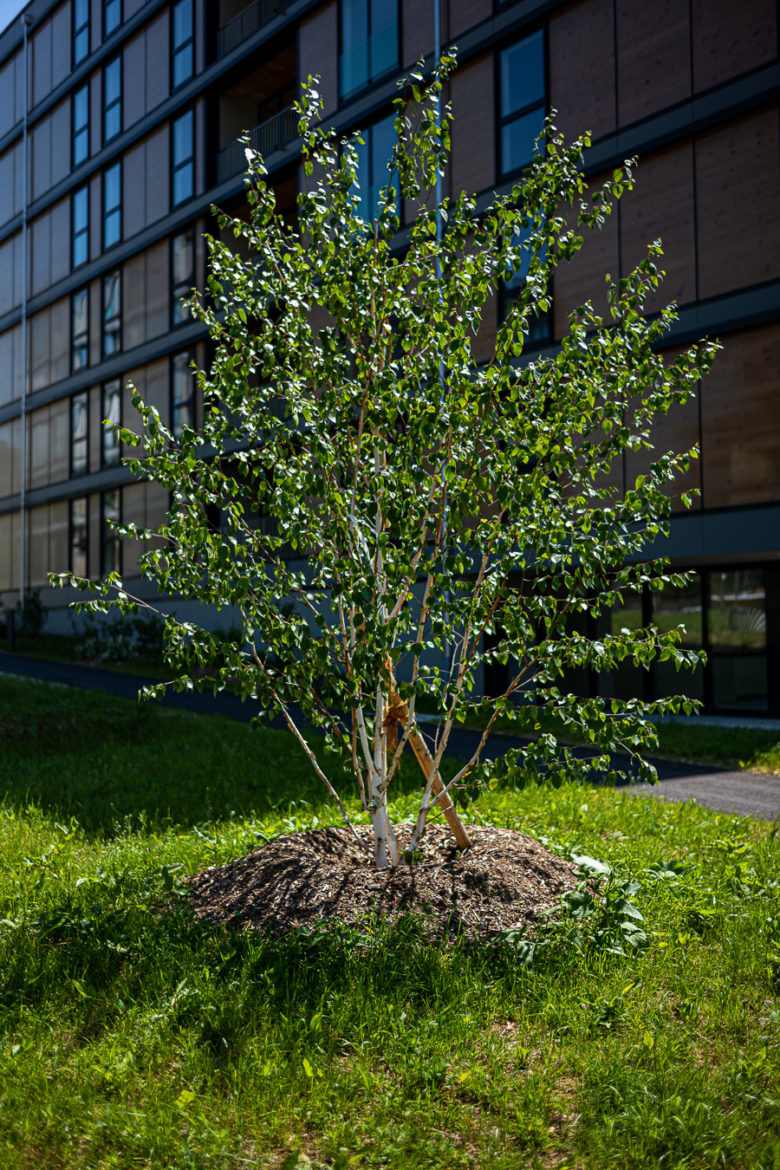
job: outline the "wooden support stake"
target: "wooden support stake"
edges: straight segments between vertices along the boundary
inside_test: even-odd
[[[456,810],[448,792],[437,801],[460,849],[470,848],[472,841]],[[433,769],[434,762],[422,735],[415,726],[409,733],[409,742],[427,781]],[[390,704],[405,724],[408,720],[409,714],[407,704],[401,700],[399,695],[393,690],[390,695]],[[445,788],[437,771],[433,780],[433,793],[437,796]]]

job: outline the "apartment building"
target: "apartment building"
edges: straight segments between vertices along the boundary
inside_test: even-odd
[[[22,587],[41,588],[55,627],[69,628],[65,595],[45,589],[47,570],[97,575],[118,567],[132,579],[137,550],[118,542],[108,523],[116,517],[156,526],[169,503],[159,486],[133,481],[103,417],[135,423],[127,382],[132,381],[175,430],[201,415],[190,363],[207,361],[207,339],[181,302],[189,288],[204,281],[203,231],[214,227],[209,207],[239,208],[243,202],[241,132],[248,129],[265,157],[280,206],[293,214],[300,177],[293,101],[301,79],[318,73],[327,121],[342,131],[361,127],[367,143],[361,161],[367,191],[380,182],[396,81],[415,60],[455,42],[461,65],[450,86],[455,115],[449,194],[468,187],[486,204],[494,191],[507,190],[526,164],[545,112],[555,106],[562,129],[594,134],[586,165],[595,182],[628,155],[639,155],[638,187],[578,256],[554,276],[553,309],[532,339],[539,351],[554,350],[572,309],[588,297],[603,303],[604,275],[628,271],[656,236],[665,242],[668,275],[662,298],[680,304],[680,319],[668,341],[670,351],[701,335],[720,336],[725,347],[696,402],[668,417],[656,440],[663,448],[699,442],[702,456],[683,486],[701,491],[693,511],[676,510],[665,552],[696,575],[688,589],[638,598],[633,611],[613,614],[613,622],[687,623],[687,644],[706,647],[710,662],[684,685],[714,710],[780,714],[780,7],[772,0],[519,0],[74,0],[33,0],[0,37],[0,604],[13,607]],[[624,693],[662,694],[681,685],[661,667],[613,681]],[[479,342],[486,358],[510,287],[491,309]],[[627,459],[621,475],[630,484],[642,467]]]

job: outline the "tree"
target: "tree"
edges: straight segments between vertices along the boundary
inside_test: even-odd
[[[172,492],[171,512],[139,563],[161,592],[241,613],[241,637],[227,641],[198,623],[165,616],[165,645],[176,688],[232,687],[263,711],[278,710],[350,823],[329,774],[334,751],[352,774],[373,829],[376,865],[395,865],[400,855],[386,800],[408,743],[426,774],[410,850],[414,850],[437,799],[462,845],[469,840],[450,798],[460,785],[496,773],[481,757],[499,715],[539,735],[504,761],[531,774],[610,768],[610,754],[621,747],[636,757],[655,740],[646,714],[680,709],[681,697],[648,703],[570,694],[565,673],[580,668],[607,673],[628,659],[644,667],[657,656],[690,666],[697,656],[678,648],[679,634],[645,627],[594,637],[577,629],[580,615],[603,616],[629,592],[683,581],[641,555],[649,539],[668,530],[669,486],[697,452],[659,453],[629,490],[616,490],[608,475],[625,453],[651,450],[653,421],[690,397],[713,359],[715,344],[692,346],[670,362],[656,349],[675,317],[671,308],[648,320],[642,310],[661,279],[657,242],[630,276],[608,282],[609,313],[605,321],[589,303],[574,313],[557,353],[528,358],[525,343],[536,318],[550,310],[550,274],[582,246],[581,230],[599,228],[633,180],[629,162],[590,195],[580,162],[589,137],[567,144],[549,120],[535,158],[512,190],[479,214],[473,195],[435,202],[449,154],[451,110],[439,104],[455,59],[446,56],[428,81],[415,72],[396,102],[396,140],[375,208],[361,215],[358,134],[341,140],[319,124],[320,104],[311,78],[298,107],[308,188],[299,195],[296,225],[284,222],[260,157],[247,148],[247,220],[219,213],[219,224],[242,242],[242,255],[211,237],[207,296],[193,300],[193,314],[207,325],[216,352],[210,368],[196,373],[205,406],[202,430],[185,426],[178,436],[135,394],[143,433],[121,430],[121,439],[140,448],[128,465]],[[520,286],[487,362],[477,361],[474,342],[489,303],[509,281]],[[454,726],[468,716],[483,720],[479,746],[444,786],[439,771]],[[97,593],[89,609],[147,607],[113,572],[102,583],[74,582]],[[507,663],[507,683],[496,698],[481,695],[481,667]],[[423,705],[441,717],[432,745],[421,734],[416,715]],[[587,761],[558,742],[561,734],[593,745]],[[145,541],[156,535],[126,524],[121,533]],[[400,207],[414,210],[402,235]],[[325,737],[304,737],[304,719]]]

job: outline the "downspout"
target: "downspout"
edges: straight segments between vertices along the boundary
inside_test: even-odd
[[[27,242],[28,190],[28,107],[29,103],[28,86],[28,30],[32,22],[32,16],[25,12],[21,17],[23,28],[23,56],[24,60],[23,77],[23,137],[22,141],[23,193],[22,226],[22,262],[21,347],[22,369],[21,398],[21,449],[20,510],[20,602],[23,614],[26,580],[26,459],[27,445],[26,404],[28,379],[27,325],[28,279],[28,246]]]

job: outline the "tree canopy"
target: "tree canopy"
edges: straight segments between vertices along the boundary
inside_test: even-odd
[[[561,343],[535,354],[528,339],[551,308],[551,274],[576,254],[589,230],[599,229],[634,180],[630,161],[592,191],[582,168],[588,135],[568,144],[549,118],[535,158],[510,191],[482,208],[472,194],[435,199],[449,160],[452,113],[442,94],[455,61],[448,55],[429,78],[414,72],[396,101],[395,138],[383,187],[366,193],[357,133],[340,138],[320,122],[319,96],[311,79],[298,104],[305,175],[294,224],[281,215],[262,158],[247,148],[246,216],[218,214],[223,236],[209,238],[208,290],[191,305],[215,346],[211,365],[196,374],[203,402],[203,425],[174,431],[135,394],[143,429],[120,436],[136,448],[129,467],[171,491],[171,511],[156,535],[125,524],[122,533],[151,542],[139,565],[161,593],[206,605],[202,623],[165,616],[166,653],[177,688],[233,688],[261,713],[279,710],[342,809],[330,771],[336,752],[373,824],[376,862],[393,865],[400,859],[386,798],[408,744],[425,772],[412,849],[436,800],[446,808],[455,833],[466,837],[450,799],[463,786],[497,774],[482,753],[498,716],[535,738],[508,754],[503,764],[534,776],[613,768],[612,753],[622,748],[638,761],[655,736],[646,715],[678,710],[685,699],[625,700],[609,695],[608,674],[629,661],[642,668],[658,656],[684,666],[697,661],[675,632],[649,627],[593,632],[626,595],[683,581],[645,553],[650,540],[668,531],[671,486],[697,451],[655,451],[652,430],[659,417],[690,398],[714,357],[715,343],[694,344],[670,358],[660,348],[675,317],[673,308],[646,316],[647,298],[661,283],[660,243],[652,243],[634,272],[608,281],[608,314],[601,316],[590,301],[573,313]],[[478,746],[444,787],[439,772],[454,726],[468,718],[483,728]],[[91,608],[148,606],[114,573],[103,582],[73,582],[98,594]],[[612,474],[628,453],[647,452],[646,471],[625,489]],[[476,355],[496,299],[508,306],[486,361]],[[240,616],[240,637],[220,637],[205,614],[226,608]],[[572,672],[585,670],[604,678],[604,694],[584,698],[571,686]],[[484,670],[505,663],[505,684],[498,695],[484,696]],[[425,737],[418,715],[437,714],[436,733]],[[584,756],[560,741],[590,744]],[[325,735],[305,736],[306,723]]]

